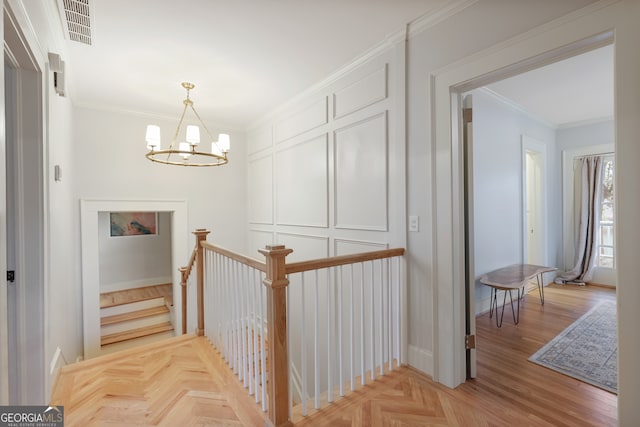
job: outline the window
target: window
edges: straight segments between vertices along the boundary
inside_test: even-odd
[[[605,156],[605,160],[603,168],[602,187],[600,206],[600,214],[598,230],[598,248],[596,265],[600,267],[611,268],[615,268],[614,239],[614,159],[613,155]]]

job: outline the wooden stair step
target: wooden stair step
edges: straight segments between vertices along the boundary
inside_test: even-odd
[[[173,288],[171,282],[166,284],[154,285],[131,289],[102,293],[100,295],[100,307],[105,308],[142,301],[163,297],[172,296]]]
[[[105,316],[101,318],[101,326],[109,325],[117,323],[149,317],[169,313],[169,309],[164,305],[162,306],[152,307],[150,308],[133,311],[115,315]]]
[[[164,322],[158,324],[149,326],[111,334],[107,335],[101,337],[101,345],[106,345],[141,337],[173,330],[173,327],[170,322]]]

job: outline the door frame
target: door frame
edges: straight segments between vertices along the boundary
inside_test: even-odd
[[[80,200],[81,208],[81,230],[83,327],[84,355],[85,359],[101,355],[100,336],[100,296],[98,224],[98,212],[130,212],[143,211],[168,212],[172,214],[171,227],[172,238],[171,243],[172,273],[174,312],[174,331],[177,335],[181,334],[182,302],[180,285],[181,281],[181,274],[178,269],[188,258],[188,224],[187,201],[163,200]]]
[[[554,21],[554,26],[542,26],[436,71],[431,76],[433,112],[432,179],[435,200],[433,212],[434,244],[434,266],[432,275],[434,310],[434,380],[453,388],[466,380],[466,362],[464,340],[466,315],[464,300],[465,246],[464,219],[464,192],[462,186],[462,169],[461,140],[459,131],[462,120],[460,94],[496,81],[609,44],[614,42],[614,34],[606,20],[594,21],[591,15],[584,16],[584,11],[579,11]],[[571,25],[569,29],[560,24],[570,22],[574,24],[582,18],[588,21],[582,25]]]
[[[10,67],[15,69],[16,105],[14,121],[16,141],[13,159],[5,159],[1,166],[3,176],[6,172],[7,162],[12,161],[15,179],[14,189],[3,188],[3,212],[7,209],[6,200],[9,190],[15,195],[15,231],[16,235],[14,252],[16,257],[16,342],[7,341],[7,348],[13,345],[16,349],[16,366],[9,366],[9,361],[2,350],[0,357],[3,369],[13,369],[17,372],[18,384],[14,390],[4,382],[5,375],[0,375],[0,402],[5,401],[21,404],[44,402],[49,385],[45,367],[45,353],[47,338],[46,320],[48,315],[47,296],[47,274],[48,259],[45,250],[47,239],[47,211],[45,206],[48,192],[47,185],[45,118],[45,106],[46,68],[42,57],[33,46],[39,46],[32,33],[22,31],[25,18],[21,9],[17,10],[5,2],[3,6],[4,62],[8,58]],[[6,223],[3,222],[2,261],[6,272]],[[2,102],[4,126],[7,127],[4,85],[4,65],[3,61],[3,75]],[[3,157],[5,154],[7,141],[3,140]],[[3,288],[2,297],[7,298]],[[5,318],[6,311],[0,314]]]

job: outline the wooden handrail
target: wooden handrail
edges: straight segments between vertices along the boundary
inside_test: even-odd
[[[402,248],[393,248],[395,249],[390,249],[333,257],[324,258],[287,264],[285,265],[286,274],[290,274],[326,268],[355,263],[387,258],[404,255],[405,250]]]
[[[202,247],[210,250],[220,254],[234,260],[247,265],[256,269],[265,273],[267,268],[265,262],[249,257],[243,255],[232,251],[227,249],[210,243],[206,241],[201,242]]]

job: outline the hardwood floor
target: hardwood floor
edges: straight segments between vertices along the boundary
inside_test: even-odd
[[[438,384],[413,369],[405,367],[386,375],[376,382],[361,388],[310,416],[293,418],[296,426],[509,426],[616,426],[617,396],[528,361],[529,356],[601,300],[615,300],[615,291],[602,288],[549,285],[546,289],[545,307],[540,305],[537,293],[532,292],[523,303],[519,326],[514,326],[510,311],[506,313],[502,328],[497,328],[487,314],[477,317],[478,376],[453,390]],[[213,425],[262,426],[266,417],[204,338],[183,336],[149,346],[103,357],[63,368],[52,397],[52,404],[65,405],[66,426],[129,425]]]
[[[427,377],[409,368],[405,368],[386,376],[380,381],[360,389],[342,400],[304,419],[296,420],[296,426],[467,426],[615,426],[617,417],[617,396],[528,361],[531,355],[601,300],[615,300],[615,290],[589,286],[584,287],[551,285],[545,288],[545,305],[541,306],[536,290],[526,297],[521,309],[519,326],[514,325],[510,312],[506,312],[502,328],[496,328],[495,319],[489,319],[488,313],[477,317],[478,374],[476,379],[468,381],[455,389],[449,389],[433,382]]]
[[[161,426],[223,425],[228,426],[255,426],[264,424],[265,416],[260,409],[248,395],[214,349],[205,338],[185,335],[143,347],[124,351],[86,361],[63,368],[53,392],[51,404],[65,406],[65,426]]]

